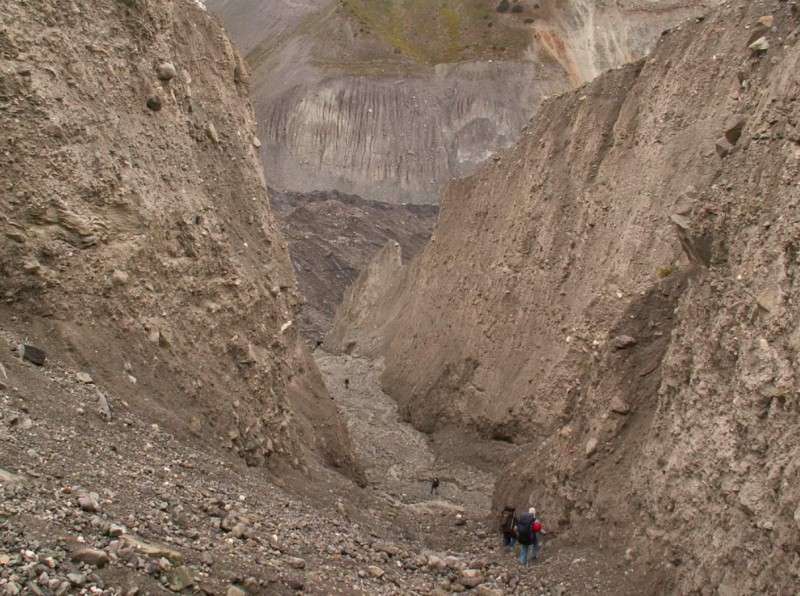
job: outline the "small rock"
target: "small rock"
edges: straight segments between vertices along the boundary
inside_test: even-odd
[[[625,560],[630,562],[634,560],[635,558],[635,552],[633,548],[627,548],[625,552]]]
[[[78,504],[80,508],[84,511],[92,513],[96,513],[100,511],[99,496],[95,493],[84,493],[78,497]]]
[[[170,62],[161,62],[156,68],[156,72],[159,79],[163,81],[169,81],[173,79],[177,74],[175,66]]]
[[[631,336],[625,335],[621,335],[616,337],[611,340],[611,344],[615,349],[619,350],[623,350],[631,347],[637,344],[637,340]]]
[[[232,528],[231,533],[234,537],[244,539],[250,537],[252,533],[249,528],[247,524],[243,522],[239,522]]]
[[[31,257],[23,261],[22,267],[24,271],[30,274],[34,274],[38,273],[41,269],[41,265],[36,258]]]
[[[210,552],[203,552],[200,557],[201,562],[206,565],[209,566],[213,565],[214,561],[214,559]]]
[[[212,142],[216,144],[220,141],[218,132],[217,132],[216,128],[212,122],[208,122],[205,126],[205,131],[206,135]]]
[[[149,109],[155,112],[162,110],[162,102],[159,96],[150,96],[147,100],[146,104]]]
[[[78,586],[83,586],[86,582],[86,578],[83,574],[75,573],[68,573],[67,576],[68,581],[73,585]]]
[[[630,411],[630,407],[626,402],[621,396],[617,395],[612,399],[610,408],[612,412],[623,415],[627,415]]]
[[[586,457],[590,457],[596,452],[598,445],[598,438],[592,438],[587,441],[585,451]]]
[[[731,154],[733,150],[733,146],[725,137],[721,137],[716,141],[715,146],[715,150],[720,158],[724,158]]]
[[[759,24],[767,28],[772,28],[774,25],[774,15],[766,15],[759,18],[758,21]]]
[[[301,570],[305,568],[306,564],[305,560],[301,558],[295,557],[291,557],[286,560],[286,562],[291,568]]]
[[[111,278],[113,284],[117,286],[121,286],[127,284],[129,280],[129,274],[126,272],[121,270],[115,269],[112,274]]]
[[[292,576],[287,579],[287,583],[291,589],[301,591],[305,589],[305,581],[302,577],[298,576]]]
[[[367,571],[370,576],[374,578],[378,578],[382,577],[385,573],[383,569],[379,567],[374,565],[367,566]]]
[[[770,47],[769,41],[767,40],[766,36],[762,36],[749,45],[749,49],[755,52],[759,53],[766,52]]]
[[[106,397],[99,389],[96,390],[97,396],[97,406],[98,412],[102,418],[108,422],[111,421],[112,415],[111,411],[110,406]]]
[[[125,527],[116,524],[112,524],[109,528],[107,534],[111,537],[118,538],[125,534]]]
[[[459,579],[459,583],[468,588],[473,588],[483,583],[484,579],[482,574],[479,570],[473,569],[466,569],[461,572]]]
[[[168,573],[167,580],[167,587],[174,592],[179,592],[193,585],[194,585],[194,578],[190,570],[184,566],[179,566]]]
[[[109,562],[109,556],[105,551],[91,548],[82,548],[75,551],[72,555],[72,560],[77,562],[90,564],[100,568],[105,567]]]
[[[226,592],[226,596],[247,596],[246,592],[242,589],[235,585],[231,585]]]
[[[76,379],[80,382],[84,384],[93,384],[93,379],[90,374],[89,374],[85,372],[78,372],[76,375]]]
[[[134,537],[129,534],[125,534],[122,538],[122,542],[127,546],[140,553],[149,557],[158,558],[162,557],[180,565],[183,561],[183,555],[179,552],[158,544],[147,542]]]
[[[259,148],[262,146],[261,142],[257,137],[253,137],[252,143],[255,148]]]
[[[18,352],[22,359],[38,366],[43,366],[46,360],[46,354],[42,349],[26,344],[20,344],[18,347]]]
[[[3,588],[3,594],[6,596],[16,596],[21,593],[21,587],[16,583],[10,580]]]

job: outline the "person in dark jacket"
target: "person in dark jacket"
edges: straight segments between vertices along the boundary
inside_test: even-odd
[[[431,481],[431,485],[430,492],[431,496],[436,495],[438,496],[438,490],[440,485],[440,481],[438,477],[434,477]]]
[[[522,565],[528,565],[529,555],[535,560],[538,559],[539,549],[539,539],[538,532],[534,531],[534,525],[537,521],[536,512],[535,508],[531,507],[528,512],[523,514],[518,518],[516,527],[517,539],[521,546],[519,558]]]
[[[515,508],[507,505],[504,508],[500,515],[500,529],[503,539],[503,544],[506,549],[513,549],[516,541],[516,521],[517,523]]]

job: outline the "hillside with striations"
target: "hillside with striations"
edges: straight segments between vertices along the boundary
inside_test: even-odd
[[[386,202],[438,203],[439,192],[451,178],[465,175],[498,150],[512,145],[544,97],[557,94],[646,53],[663,29],[718,3],[714,0],[628,0],[612,3],[577,0],[568,1],[429,0],[301,0],[209,0],[209,8],[219,14],[251,66],[253,94],[264,163],[275,188],[301,192],[332,189]]]
[[[800,521],[799,413],[800,321],[797,316],[800,164],[798,11],[790,2],[733,2],[663,36],[650,57],[604,75],[577,90],[546,102],[518,144],[470,177],[448,185],[431,242],[415,260],[403,267],[383,253],[342,306],[328,345],[350,353],[386,357],[383,384],[409,420],[425,431],[469,427],[486,439],[519,445],[524,455],[508,465],[495,489],[496,505],[534,503],[555,516],[559,527],[594,541],[628,545],[630,557],[653,561],[664,575],[659,593],[791,593],[800,576],[796,537]]]

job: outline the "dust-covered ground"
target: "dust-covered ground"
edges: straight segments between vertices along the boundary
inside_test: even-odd
[[[43,368],[20,360],[12,350],[23,338],[3,333],[0,382],[0,594],[156,594],[173,592],[211,594],[428,594],[465,591],[470,582],[479,594],[637,593],[627,576],[640,577],[635,560],[628,560],[612,545],[573,544],[568,536],[547,536],[542,561],[525,569],[498,546],[499,539],[484,507],[492,487],[490,474],[436,455],[441,438],[428,439],[398,420],[394,404],[375,388],[378,369],[365,361],[317,355],[333,395],[346,416],[370,484],[362,489],[333,471],[318,466],[278,476],[263,468],[247,467],[241,459],[198,438],[179,439],[152,420],[142,418],[123,401],[50,353]],[[433,472],[443,480],[439,497],[429,497],[427,479]],[[101,412],[98,391],[107,397],[111,419]],[[350,378],[350,391],[344,391],[343,378]]]

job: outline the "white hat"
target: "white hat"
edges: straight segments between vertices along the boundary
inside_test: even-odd
[[[532,506],[529,510],[529,513],[535,516],[536,514],[536,509],[533,507]]]

